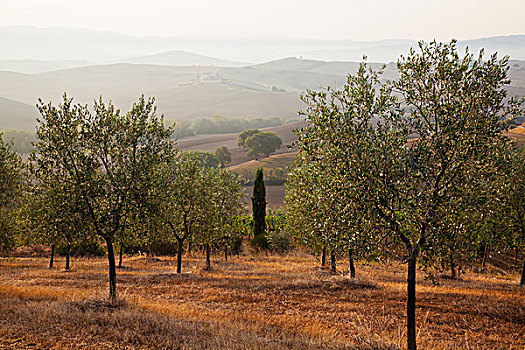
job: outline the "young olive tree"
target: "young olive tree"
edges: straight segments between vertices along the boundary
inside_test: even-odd
[[[207,172],[210,168],[206,167],[199,160],[185,153],[181,153],[178,157],[159,168],[156,175],[156,184],[149,196],[152,214],[156,215],[156,220],[169,231],[168,235],[174,237],[178,244],[177,255],[177,273],[182,273],[182,257],[185,241],[192,238],[196,230],[206,215],[207,201],[206,193],[208,189]]]
[[[332,186],[329,171],[323,172],[319,169],[320,162],[313,161],[308,153],[300,151],[296,158],[292,170],[289,174],[286,186],[286,209],[288,218],[287,227],[301,243],[315,250],[322,250],[325,255],[327,249],[330,255],[330,270],[332,274],[336,274],[336,257],[343,244],[343,231],[339,225],[339,217],[344,214],[339,211],[338,201],[333,196],[337,190]]]
[[[206,269],[211,269],[210,251],[213,244],[218,244],[222,245],[227,257],[228,239],[233,230],[234,218],[242,213],[242,199],[243,195],[240,184],[237,180],[235,174],[223,169],[212,169],[206,170],[206,179],[207,183],[205,195],[206,200],[203,204],[208,207],[202,209],[204,214],[200,220],[198,238],[205,247],[206,255]]]
[[[14,247],[15,241],[15,231],[12,220],[13,216],[13,211],[17,206],[23,183],[23,176],[21,159],[11,147],[10,143],[5,143],[0,132],[0,251],[7,251]]]
[[[27,227],[30,234],[30,241],[34,243],[47,244],[51,246],[51,251],[49,263],[49,268],[53,268],[56,249],[59,245],[66,244],[66,257],[65,270],[70,271],[71,248],[75,241],[84,235],[89,228],[84,221],[82,208],[82,204],[77,196],[70,192],[66,189],[67,185],[56,180],[62,178],[55,172],[53,177],[45,179],[43,174],[35,173],[33,168],[32,185],[27,189],[23,204],[24,212],[27,219]]]
[[[155,167],[172,157],[174,146],[171,136],[171,130],[164,127],[163,117],[157,117],[153,99],[146,100],[143,96],[134,104],[129,112],[122,114],[110,103],[106,105],[102,100],[95,101],[92,114],[87,106],[73,105],[72,100],[64,94],[63,101],[57,107],[50,103],[46,104],[40,100],[37,106],[41,115],[37,129],[37,140],[33,160],[38,171],[46,176],[58,171],[63,189],[74,195],[81,204],[80,208],[81,214],[95,234],[105,240],[108,252],[109,274],[109,296],[112,301],[117,299],[115,259],[113,245],[116,237],[129,214],[137,208],[137,203],[142,200],[145,189],[151,186]]]

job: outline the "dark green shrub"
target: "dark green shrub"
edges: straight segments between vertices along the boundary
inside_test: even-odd
[[[269,248],[273,251],[277,253],[283,254],[288,252],[294,248],[291,237],[284,231],[274,231],[266,235],[267,240]]]
[[[267,235],[266,233],[262,233],[254,237],[250,242],[250,245],[257,251],[261,250],[265,250],[269,249],[269,244],[267,239]]]

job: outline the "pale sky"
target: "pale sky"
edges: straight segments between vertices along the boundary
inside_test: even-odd
[[[498,35],[525,34],[525,0],[307,0],[140,0],[0,0],[0,26],[17,25],[27,25],[41,27],[72,27],[114,31],[141,36],[219,37],[273,37],[368,40],[378,40],[390,38],[448,40],[453,37],[460,39],[467,39]]]

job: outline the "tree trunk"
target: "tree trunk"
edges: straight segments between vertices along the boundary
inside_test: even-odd
[[[326,266],[326,247],[323,246],[322,250],[321,265],[322,267]]]
[[[331,250],[330,253],[331,262],[330,271],[331,274],[336,274],[336,259],[335,250]]]
[[[210,247],[209,243],[206,243],[205,247],[206,255],[206,270],[211,270],[210,252]]]
[[[123,258],[123,248],[124,242],[123,244],[123,239],[120,240],[119,258],[118,268],[122,268]]]
[[[451,279],[455,279],[457,278],[456,271],[456,267],[454,263],[452,263],[454,262],[450,263],[450,270],[451,276],[450,274]]]
[[[482,262],[482,270],[485,271],[486,262],[489,254],[490,249],[488,243],[487,243],[485,247],[485,249]]]
[[[182,255],[183,249],[184,239],[177,239],[178,243],[177,256],[177,273],[179,273],[180,275],[182,268]]]
[[[65,269],[66,271],[70,271],[70,256],[71,246],[70,242],[67,243],[66,258],[66,264]]]
[[[416,350],[416,315],[415,311],[416,307],[416,265],[417,257],[412,257],[408,260],[407,287],[407,350]]]
[[[192,257],[191,256],[192,242],[191,237],[189,237],[188,242],[188,257]]]
[[[49,268],[52,269],[54,265],[55,248],[55,244],[52,244],[51,247],[51,253],[50,257]]]
[[[353,280],[355,277],[355,264],[353,256],[353,251],[350,247],[349,250],[349,264],[350,276]]]
[[[523,268],[521,270],[521,277],[520,286],[525,286],[525,259],[523,259]]]
[[[225,254],[224,256],[225,258],[226,263],[228,260],[228,250],[227,246],[225,246],[224,252]]]
[[[117,299],[116,284],[116,271],[114,251],[113,246],[113,242],[111,238],[106,238],[106,243],[108,252],[109,274],[109,297],[112,303],[116,303]]]

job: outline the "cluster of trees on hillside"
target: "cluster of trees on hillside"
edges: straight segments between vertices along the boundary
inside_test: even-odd
[[[215,115],[210,118],[198,118],[192,121],[186,120],[167,120],[166,124],[173,124],[174,128],[174,137],[178,139],[201,134],[216,134],[235,133],[249,129],[270,127],[283,125],[289,121],[282,117],[256,117],[234,118],[219,115]]]
[[[95,102],[91,110],[86,106],[75,103],[65,95],[59,106],[39,101],[38,108],[41,114],[36,134],[37,141],[26,166],[8,144],[0,143],[0,182],[2,186],[0,205],[0,225],[4,250],[12,247],[16,230],[20,231],[19,239],[25,243],[49,244],[52,248],[52,257],[57,246],[66,246],[66,269],[70,269],[69,260],[71,247],[80,240],[105,241],[109,270],[110,297],[116,301],[116,278],[115,245],[120,245],[121,258],[124,245],[139,241],[145,243],[157,240],[161,237],[167,242],[178,242],[178,272],[181,272],[182,243],[189,240],[210,250],[210,245],[219,240],[228,241],[235,216],[239,215],[242,207],[240,185],[235,176],[224,168],[218,168],[219,160],[215,155],[204,152],[179,152],[172,137],[172,128],[166,128],[162,117],[156,115],[153,99],[140,98],[127,113],[123,114],[110,103],[106,103],[101,99]]]
[[[523,250],[525,244],[524,215],[525,205],[524,168],[525,160],[523,150],[503,135],[509,121],[522,114],[523,100],[507,99],[503,86],[507,84],[508,57],[500,60],[494,55],[485,60],[482,51],[477,58],[469,53],[459,56],[454,41],[448,44],[436,43],[420,43],[418,52],[414,50],[398,61],[399,78],[391,82],[380,81],[381,71],[375,72],[365,63],[361,64],[356,75],[348,77],[347,84],[339,90],[329,88],[325,91],[308,91],[303,97],[308,125],[297,132],[299,152],[288,180],[286,198],[290,230],[294,230],[303,243],[317,249],[327,249],[331,255],[331,267],[335,273],[335,254],[348,253],[351,275],[355,276],[354,258],[394,255],[407,263],[407,349],[416,349],[415,309],[416,305],[416,270],[418,262],[425,267],[448,268],[455,277],[462,268],[475,263],[491,249]],[[525,261],[522,283],[525,277]]]
[[[263,132],[257,129],[248,129],[239,134],[238,139],[238,146],[244,148],[248,149],[247,156],[255,156],[262,155],[268,157],[272,153],[278,150],[282,145],[282,141],[279,136],[272,132]]]

